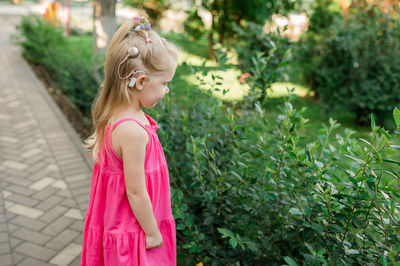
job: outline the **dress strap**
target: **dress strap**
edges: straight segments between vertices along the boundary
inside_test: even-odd
[[[146,130],[146,127],[141,123],[135,119],[133,118],[124,118],[122,119],[121,119],[114,123],[111,129],[111,131],[121,123],[127,121],[134,121],[136,122],[142,127]]]

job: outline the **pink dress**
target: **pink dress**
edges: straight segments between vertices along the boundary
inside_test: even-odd
[[[176,231],[175,222],[171,208],[169,174],[163,150],[156,131],[160,127],[149,115],[145,114],[151,125],[143,125],[135,119],[127,118],[119,120],[113,125],[107,126],[105,134],[105,143],[104,147],[99,155],[100,159],[94,165],[89,203],[84,226],[82,250],[81,265],[134,266],[163,266],[176,265]],[[123,162],[112,148],[110,133],[119,124],[128,120],[136,122],[146,130],[149,136],[149,141],[146,151],[144,167],[146,186],[152,204],[153,210],[163,241],[161,248],[145,249],[145,234],[131,208],[127,197],[123,169]]]

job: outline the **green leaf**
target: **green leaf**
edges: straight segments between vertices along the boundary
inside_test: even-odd
[[[400,146],[398,145],[388,145],[388,147],[398,150],[400,150]]]
[[[290,210],[289,208],[289,213],[291,213],[293,215],[301,215],[302,214],[300,210],[297,208],[291,208]]]
[[[235,238],[231,238],[229,241],[229,244],[233,247],[235,248],[237,245],[237,240]]]
[[[398,128],[400,125],[400,111],[396,106],[393,111],[393,115],[395,122]]]
[[[287,256],[285,256],[284,259],[286,263],[290,266],[297,266],[298,264],[291,258]]]
[[[386,259],[384,255],[382,254],[380,257],[380,258],[382,265],[383,266],[387,266],[388,265]]]
[[[313,256],[316,256],[316,254],[311,245],[306,242],[305,243],[305,244],[307,248]]]
[[[375,122],[374,115],[371,113],[371,127],[372,131],[375,131],[375,125],[376,127]]]
[[[400,162],[392,159],[384,159],[382,160],[390,163],[394,163],[400,165]]]
[[[381,134],[383,134],[389,141],[391,138],[391,136],[386,132],[387,131],[382,128],[379,129],[379,130]]]

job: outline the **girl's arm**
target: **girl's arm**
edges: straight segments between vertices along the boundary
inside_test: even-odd
[[[121,147],[127,196],[134,214],[146,235],[153,236],[159,234],[159,230],[157,224],[153,211],[151,201],[146,189],[144,165],[146,145],[148,136],[145,130],[136,123],[124,123],[120,125],[120,130],[116,132],[117,143],[121,143],[118,147]]]

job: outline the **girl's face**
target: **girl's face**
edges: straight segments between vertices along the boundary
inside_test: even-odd
[[[163,72],[158,75],[152,76],[151,82],[145,84],[143,88],[138,95],[142,106],[146,108],[151,108],[155,106],[165,95],[165,94],[169,92],[168,84],[172,79],[175,73],[176,68],[171,71],[167,72]]]

